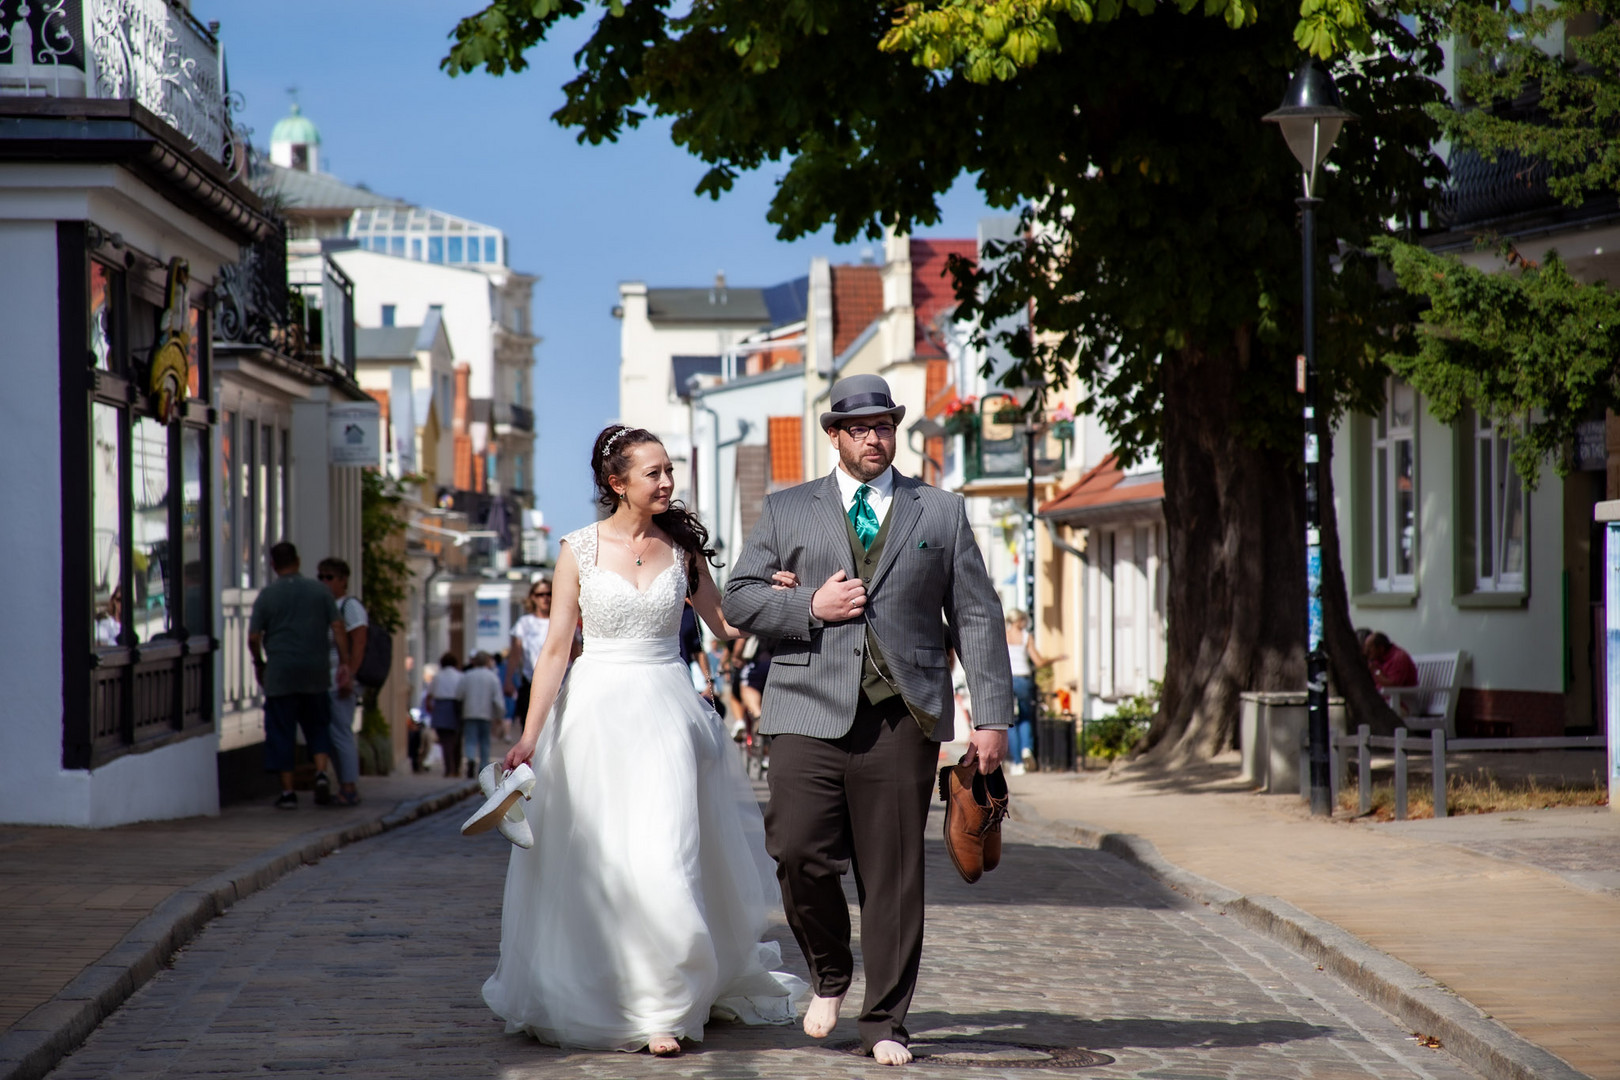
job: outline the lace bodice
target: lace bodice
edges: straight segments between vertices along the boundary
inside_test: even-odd
[[[683,606],[686,593],[686,553],[677,548],[675,562],[651,581],[644,591],[638,591],[631,582],[614,572],[597,566],[598,535],[596,526],[592,525],[569,534],[563,538],[573,551],[579,566],[581,615],[586,639],[642,639],[674,637],[679,634]]]

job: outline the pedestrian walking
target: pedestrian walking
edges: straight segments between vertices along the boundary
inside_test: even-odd
[[[314,787],[314,802],[323,805],[331,803],[329,748],[330,744],[332,667],[328,643],[337,649],[340,685],[348,686],[352,667],[348,632],[331,592],[319,582],[302,576],[296,546],[284,541],[270,547],[270,560],[277,579],[261,590],[253,605],[249,626],[249,646],[257,679],[265,694],[265,768],[280,775],[283,790],[275,805],[286,810],[297,807],[293,776],[297,732],[301,730],[317,771]]]
[[[1037,710],[1035,672],[1062,659],[1060,655],[1045,659],[1035,648],[1028,632],[1028,614],[1014,608],[1005,615],[1005,630],[1016,710],[1016,719],[1009,733],[1009,771],[1016,776],[1036,768],[1034,725]]]
[[[328,655],[332,673],[330,690],[331,708],[330,737],[339,786],[336,802],[341,806],[351,807],[360,805],[358,790],[359,763],[355,732],[356,711],[361,697],[358,684],[353,681],[354,670],[344,668],[336,648],[335,635],[329,635],[333,641]],[[347,594],[351,568],[345,560],[329,556],[318,564],[317,578],[331,593],[349,635],[349,654],[357,666],[364,654],[369,628],[368,613],[359,599]]]
[[[994,775],[1005,755],[1013,701],[1000,604],[959,497],[901,475],[892,466],[903,411],[880,376],[856,375],[837,381],[820,421],[838,459],[827,477],[770,494],[728,580],[724,605],[730,624],[776,642],[759,730],[772,736],[767,844],[775,860],[786,918],[810,967],[814,996],[804,1020],[805,1034],[822,1039],[832,1032],[854,973],[843,872],[856,866],[866,995],[857,1024],[862,1048],[882,1065],[901,1065],[912,1060],[905,1020],[917,981],[923,942],[924,829],[937,774],[939,746],[955,736],[948,654],[952,646],[963,661],[976,709],[964,763]],[[792,571],[805,586],[787,592],[771,588],[776,571]]]
[[[460,687],[463,676],[459,659],[453,653],[447,652],[440,657],[440,667],[430,686],[427,699],[427,707],[435,737],[443,755],[444,775],[449,778],[458,775],[461,755],[461,710]]]
[[[503,715],[505,702],[501,682],[494,670],[493,658],[486,652],[478,652],[471,660],[461,679],[458,692],[461,705],[461,733],[463,750],[468,760],[468,776],[476,776],[489,760],[492,723]],[[477,751],[474,765],[474,747]]]
[[[525,613],[511,626],[505,682],[507,695],[515,698],[514,716],[521,722],[527,714],[534,667],[549,628],[552,599],[552,584],[550,578],[542,576],[533,581],[524,601]]]

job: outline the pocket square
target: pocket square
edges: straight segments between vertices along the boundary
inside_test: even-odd
[[[920,540],[917,545],[918,549],[926,549],[928,546],[926,540]]]

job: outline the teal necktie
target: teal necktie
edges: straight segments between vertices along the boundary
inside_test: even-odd
[[[874,510],[866,498],[871,490],[869,486],[863,484],[857,491],[848,515],[856,534],[864,549],[869,550],[873,541],[879,532],[879,523]]]

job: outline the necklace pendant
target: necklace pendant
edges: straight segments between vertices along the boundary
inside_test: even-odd
[[[636,560],[636,565],[641,567],[642,563],[642,559],[638,557]]]

